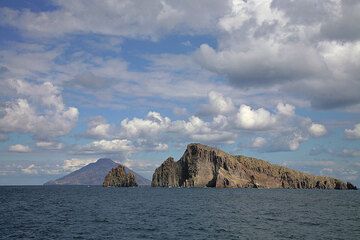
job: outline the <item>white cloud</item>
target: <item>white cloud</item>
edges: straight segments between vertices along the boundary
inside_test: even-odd
[[[120,5],[115,1],[79,1],[75,3],[64,1],[56,1],[54,10],[39,12],[28,10],[13,10],[9,8],[0,8],[1,24],[14,27],[25,33],[38,37],[43,35],[57,37],[64,34],[86,34],[91,33],[110,38],[109,46],[115,37],[122,36],[128,38],[157,39],[168,34],[211,34],[217,41],[216,47],[209,43],[201,45],[195,57],[197,61],[204,69],[195,64],[190,55],[163,54],[150,56],[149,72],[132,72],[127,69],[127,63],[120,59],[105,59],[82,52],[75,52],[73,61],[54,67],[55,58],[59,56],[59,48],[52,49],[36,46],[26,47],[32,51],[14,55],[14,51],[3,51],[5,67],[23,76],[28,72],[45,74],[51,72],[50,78],[55,75],[73,85],[85,87],[100,94],[99,85],[101,89],[113,86],[108,92],[129,93],[139,96],[158,96],[166,98],[196,98],[203,97],[211,90],[221,88],[230,91],[224,83],[208,80],[218,74],[226,76],[232,85],[239,87],[237,91],[250,92],[247,87],[256,88],[268,94],[268,86],[274,87],[282,94],[310,102],[315,108],[331,108],[354,105],[360,102],[359,92],[360,86],[357,76],[359,75],[359,37],[357,24],[359,4],[354,1],[316,1],[316,8],[311,1],[243,1],[239,0],[198,2],[184,1],[177,2],[160,0],[151,2],[141,1],[136,4],[131,1],[123,1]],[[179,59],[182,59],[181,70],[185,62],[191,70],[179,71]],[[21,69],[26,69],[26,73],[20,73]],[[82,60],[78,55],[86,56]],[[109,96],[102,91],[103,96]]]
[[[50,50],[43,45],[38,44],[22,43],[18,43],[10,42],[0,50],[0,55],[3,57],[0,59],[0,63],[3,69],[6,69],[6,74],[9,74],[9,77],[14,77],[24,79],[29,78],[33,78],[37,76],[47,74],[54,66],[54,60],[60,53],[59,49],[52,49]]]
[[[6,8],[2,8],[0,12],[0,16],[3,20],[2,25],[6,24],[20,29],[30,34],[37,36],[41,35],[54,36],[70,33],[90,33],[130,37],[147,38],[157,38],[162,35],[174,31],[179,31],[188,32],[192,34],[197,33],[213,31],[213,26],[216,25],[217,18],[224,14],[227,9],[227,2],[217,1],[209,1],[205,4],[202,2],[190,2],[184,1],[180,2],[164,1],[149,1],[122,1],[120,5],[118,1],[108,1],[104,2],[94,1],[78,1],[74,2],[60,1],[56,2],[57,8],[54,10],[44,12],[20,11],[13,10]]]
[[[30,147],[25,145],[20,144],[17,144],[9,146],[9,149],[7,149],[11,152],[24,153],[28,153],[32,151]]]
[[[229,124],[226,116],[220,115],[214,117],[212,122],[207,122],[196,116],[191,116],[186,120],[179,120],[173,121],[169,118],[163,116],[159,113],[150,111],[144,119],[141,118],[125,119],[121,121],[119,132],[113,134],[116,138],[112,140],[107,140],[95,141],[80,148],[81,152],[93,153],[104,152],[111,152],[115,153],[117,151],[133,152],[138,151],[165,151],[170,147],[164,142],[176,142],[191,141],[210,142],[233,143],[236,139],[237,134],[231,131],[227,131],[226,129]],[[119,143],[125,143],[127,148],[123,149],[121,146],[118,150]]]
[[[345,134],[346,138],[351,139],[360,139],[360,123],[359,123],[355,124],[355,125],[353,129],[345,129]]]
[[[134,151],[163,151],[168,149],[168,142],[175,142],[179,143],[192,141],[208,143],[222,143],[231,144],[235,142],[245,129],[247,133],[253,131],[263,131],[264,137],[255,139],[252,145],[252,147],[269,151],[294,151],[298,149],[302,143],[308,139],[310,128],[313,135],[319,136],[323,134],[325,130],[318,124],[312,123],[311,119],[302,117],[295,115],[295,106],[282,102],[276,105],[277,113],[272,113],[264,108],[254,109],[247,105],[243,104],[240,107],[238,112],[232,110],[236,107],[231,98],[225,98],[219,93],[212,92],[213,96],[209,98],[209,104],[206,106],[225,106],[216,110],[224,109],[231,110],[213,117],[211,121],[207,121],[197,116],[191,116],[185,120],[171,120],[169,117],[163,116],[159,113],[150,111],[144,119],[141,118],[125,119],[121,121],[120,128],[118,133],[114,133],[114,137],[130,141]],[[265,137],[268,139],[274,139],[270,142],[266,142]],[[217,101],[221,103],[216,105]]]
[[[280,102],[281,103],[278,103],[276,107],[278,112],[283,115],[287,116],[291,116],[295,115],[295,107],[293,105]]]
[[[316,123],[312,123],[308,129],[311,135],[317,137],[319,137],[324,135],[328,132],[327,131],[324,125]]]
[[[299,149],[302,143],[308,140],[307,132],[298,127],[291,126],[289,127],[285,127],[276,131],[262,132],[267,138],[261,137],[255,138],[252,143],[252,147],[262,151],[269,152],[295,151]],[[272,139],[268,140],[265,139]]]
[[[49,150],[59,150],[63,148],[65,146],[61,143],[48,141],[40,141],[36,142],[36,144],[37,147]]]
[[[209,105],[211,109],[210,110],[215,113],[220,114],[228,113],[234,110],[234,105],[230,97],[225,97],[220,93],[214,91],[210,91],[208,95]]]
[[[146,119],[133,118],[132,120],[126,119],[122,120],[121,123],[121,130],[124,135],[129,138],[139,137],[154,136],[155,136],[170,126],[171,120],[167,117],[162,117],[160,113],[156,112],[149,112],[146,118]]]
[[[255,110],[253,109],[249,106],[242,104],[240,107],[238,112],[236,116],[236,123],[238,127],[249,130],[262,130],[267,129],[273,126],[276,122],[276,116],[272,114],[268,111],[262,108],[257,109]]]
[[[260,148],[264,146],[267,142],[265,138],[261,137],[257,137],[253,140],[252,145],[252,147],[255,148]]]
[[[98,116],[90,120],[88,124],[88,128],[86,132],[87,135],[93,137],[101,138],[108,137],[110,133],[110,128],[111,128],[110,124],[106,123],[106,120],[102,117]]]
[[[277,87],[280,93],[309,101],[313,107],[325,109],[350,106],[360,103],[360,85],[357,77],[359,73],[359,60],[360,53],[359,42],[360,36],[356,22],[359,18],[358,10],[360,6],[356,1],[318,1],[315,8],[313,1],[246,1],[234,0],[231,6],[231,12],[219,19],[218,27],[226,31],[218,37],[218,44],[217,49],[207,44],[202,44],[195,55],[198,63],[210,71],[227,77],[232,85],[237,86],[240,90],[246,87],[261,89],[264,93],[269,86]]]
[[[237,42],[232,43],[227,49],[216,50],[206,44],[201,45],[196,55],[196,58],[200,64],[211,71],[227,76],[234,85],[241,87],[251,86],[255,87],[268,86],[285,82],[302,79],[316,74],[317,71],[324,67],[323,63],[314,50],[298,43],[291,43],[284,45],[279,42],[263,40],[264,39],[251,39],[241,45]]]
[[[61,111],[64,109],[64,105],[61,93],[58,88],[53,85],[53,84],[49,82],[45,82],[41,84],[31,84],[25,81],[16,79],[9,79],[8,81],[11,88],[15,89],[16,93],[21,96],[28,97],[35,100],[40,103],[45,107],[54,108],[59,111]]]
[[[302,141],[306,140],[302,135],[298,133],[294,133],[293,139],[292,137],[288,143],[289,150],[293,151],[297,150],[300,146],[301,142],[304,142]]]
[[[210,133],[211,129],[209,128],[209,124],[205,122],[200,118],[196,116],[193,116],[189,117],[188,121],[177,121],[173,122],[171,127],[173,131],[177,132],[178,133],[184,133],[191,136],[192,135],[196,133]]]
[[[248,10],[246,1],[238,0],[233,0],[231,6],[231,13],[226,15],[219,19],[219,23],[218,23],[220,27],[221,28],[229,32],[231,32],[234,30],[238,29],[243,25],[245,21],[249,20],[251,17]]]
[[[25,81],[17,80],[8,81],[10,88],[16,89],[17,94],[28,99],[20,98],[9,102],[0,110],[4,113],[1,119],[0,117],[0,131],[5,132],[9,132],[30,133],[41,138],[45,138],[64,135],[68,133],[75,125],[78,119],[79,112],[77,108],[71,107],[66,108],[63,102],[62,98],[58,89],[48,82],[39,85],[26,83]],[[42,111],[37,111],[35,107],[37,104]],[[34,106],[31,105],[30,101],[32,102]]]
[[[187,121],[180,120],[172,122],[171,130],[170,128],[168,132],[174,132],[183,138],[187,139],[187,141],[191,140],[193,141],[208,142],[226,143],[230,144],[234,142],[236,138],[236,133],[227,131],[225,129],[227,124],[227,119],[224,115],[219,115],[214,118],[212,122],[207,122],[196,116],[189,117]]]

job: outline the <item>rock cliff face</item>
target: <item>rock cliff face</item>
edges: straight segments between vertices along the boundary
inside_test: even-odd
[[[325,189],[357,189],[350,183],[345,183],[337,179],[323,176],[315,176],[297,171],[284,167],[271,164],[265,161],[243,156],[234,156],[214,148],[200,144],[189,144],[186,150],[180,160],[176,162],[170,157],[158,168],[154,171],[152,182],[152,187],[204,187],[229,188],[297,188],[308,189],[312,188]]]
[[[132,172],[126,173],[124,165],[120,165],[115,168],[112,169],[105,177],[103,184],[104,187],[114,186],[115,187],[131,187],[138,186],[138,185],[135,179],[135,175]]]

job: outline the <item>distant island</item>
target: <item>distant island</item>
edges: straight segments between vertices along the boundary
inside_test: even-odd
[[[193,143],[188,145],[182,157],[176,163],[171,156],[159,167],[154,172],[151,185],[154,187],[205,187],[228,188],[277,188],[300,189],[357,189],[354,185],[348,182],[346,183],[334,178],[323,176],[316,176],[266,162],[266,161],[244,156],[234,156],[215,148],[200,144]]]
[[[87,165],[65,176],[55,180],[48,181],[43,185],[99,185],[103,185],[105,177],[108,175],[111,170],[116,168],[122,164],[120,164],[115,162],[108,158],[100,158],[95,162]],[[123,166],[125,172],[133,174],[135,178],[136,184],[140,186],[150,185],[151,181],[147,179],[136,173],[127,167]]]
[[[317,176],[272,164],[266,161],[244,156],[235,156],[218,149],[198,143],[193,143],[188,145],[182,157],[177,162],[171,156],[160,165],[155,171],[151,181],[145,178],[128,168],[107,158],[98,159],[95,163],[91,163],[82,168],[71,173],[61,178],[47,182],[43,185],[101,185],[105,187],[129,187],[146,186],[151,184],[152,187],[202,187],[225,188],[276,188],[299,189],[358,189],[354,185],[349,182],[344,182],[338,179],[325,176]]]

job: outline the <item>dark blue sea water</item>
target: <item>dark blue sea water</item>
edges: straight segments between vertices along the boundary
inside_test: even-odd
[[[360,191],[312,190],[275,190],[253,189],[209,189],[127,188],[77,187],[44,186],[22,187],[0,187],[0,239],[163,239],[289,239],[360,239]]]

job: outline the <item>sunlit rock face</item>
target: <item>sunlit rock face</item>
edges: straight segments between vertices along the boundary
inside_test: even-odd
[[[245,156],[234,156],[215,148],[200,144],[189,144],[180,160],[176,162],[170,157],[158,168],[154,171],[152,182],[152,187],[205,187],[228,188],[292,188],[309,189],[313,188],[322,189],[357,189],[350,183],[346,183],[334,178],[323,176],[316,176],[269,163],[265,161]]]

